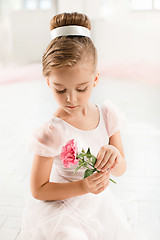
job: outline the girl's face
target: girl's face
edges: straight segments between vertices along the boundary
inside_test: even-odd
[[[57,102],[62,109],[70,114],[75,113],[75,111],[78,111],[83,108],[87,105],[92,92],[92,88],[96,85],[98,81],[98,77],[95,73],[91,73],[91,67],[86,63],[79,63],[73,67],[69,68],[65,68],[54,70],[51,73],[46,79],[49,86],[50,87]]]

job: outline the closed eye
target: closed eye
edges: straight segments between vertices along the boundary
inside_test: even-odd
[[[83,89],[77,89],[77,91],[82,92],[86,91],[87,87]]]
[[[56,88],[56,92],[60,94],[65,93],[66,89],[65,89],[61,91],[58,91]]]
[[[65,89],[61,91],[60,91],[56,89],[56,92],[60,94],[62,94],[66,92],[66,89]],[[85,92],[87,88],[87,87],[83,89],[77,89],[78,92]]]

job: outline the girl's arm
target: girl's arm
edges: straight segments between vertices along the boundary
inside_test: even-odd
[[[33,161],[30,180],[30,186],[31,192],[33,197],[39,200],[50,201],[61,200],[85,194],[87,193],[84,188],[83,185],[82,180],[76,181],[69,183],[59,183],[49,182],[50,175],[54,158],[52,157],[43,157],[35,154]]]
[[[117,131],[116,133],[109,138],[109,145],[112,145],[118,149],[121,155],[121,157],[119,165],[113,170],[111,170],[112,175],[116,176],[120,176],[126,171],[127,167],[127,165],[124,153],[123,146],[121,138],[120,131]]]

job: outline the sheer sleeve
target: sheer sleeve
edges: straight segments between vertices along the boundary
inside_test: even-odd
[[[57,127],[52,124],[48,122],[46,122],[44,123],[36,129],[32,131],[32,133],[29,139],[28,145],[28,149],[36,154],[40,156],[47,157],[53,157],[57,155],[59,146],[60,146],[61,142],[61,135]]]
[[[112,101],[108,100],[106,100],[102,105],[102,109],[104,117],[106,127],[108,134],[109,138],[110,137],[116,132],[122,129],[123,128],[127,125],[127,119],[125,115],[118,106],[115,105]]]

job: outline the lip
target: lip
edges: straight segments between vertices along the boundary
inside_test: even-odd
[[[66,107],[72,108],[76,108],[78,106],[68,106]]]

